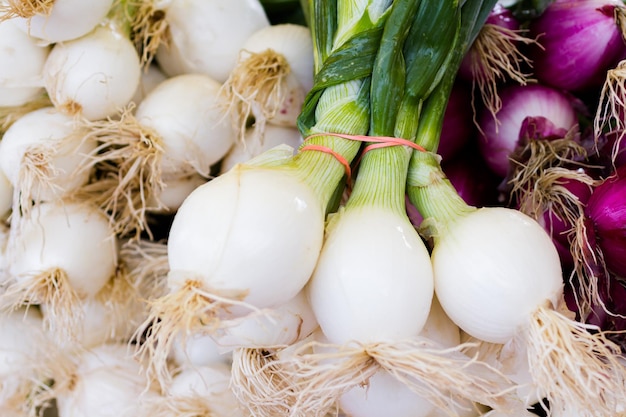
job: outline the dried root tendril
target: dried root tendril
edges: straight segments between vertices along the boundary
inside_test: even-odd
[[[512,394],[514,388],[506,377],[493,367],[475,358],[466,357],[462,352],[463,345],[454,348],[444,349],[424,340],[411,340],[393,343],[381,343],[366,345],[337,346],[311,342],[300,345],[292,354],[277,358],[260,350],[246,349],[235,351],[233,357],[233,389],[241,402],[257,416],[287,415],[292,417],[311,416],[325,416],[343,393],[354,387],[367,384],[370,377],[382,370],[388,372],[419,395],[427,399],[440,408],[454,414],[454,410],[466,408],[466,398],[501,409],[509,408],[514,401]],[[309,353],[317,348],[322,348],[321,352]]]
[[[529,368],[536,386],[544,393],[552,409],[558,410],[566,408],[577,411],[581,417],[611,417],[616,415],[626,396],[626,367],[618,361],[618,357],[621,353],[620,348],[608,339],[606,335],[595,326],[587,325],[576,321],[572,318],[547,306],[539,308],[534,314],[527,329],[518,336],[526,340]]]
[[[619,63],[614,69],[607,71],[606,78],[601,91],[599,103],[596,110],[596,114],[594,118],[594,134],[596,143],[606,129],[610,133],[617,135],[617,139],[614,144],[612,152],[612,160],[616,159],[622,139],[626,133],[626,121],[625,117],[626,107],[626,60]]]
[[[166,12],[155,7],[155,0],[143,1],[138,2],[137,10],[131,23],[132,35],[136,48],[140,53],[141,63],[144,68],[147,68],[153,60],[160,45],[167,46],[170,36],[168,23],[165,17]]]
[[[124,243],[120,250],[121,263],[125,265],[127,270],[127,275],[138,293],[143,295],[143,298],[149,300],[166,295],[167,291],[167,275],[169,271],[169,265],[167,255],[167,246],[166,242],[155,242],[142,239],[137,240],[131,240]]]
[[[523,44],[538,44],[536,39],[531,39],[525,36],[525,30],[513,30],[492,24],[485,24],[472,46],[472,51],[470,55],[470,70],[473,76],[472,95],[477,86],[486,109],[492,114],[498,128],[498,121],[496,116],[502,105],[498,92],[498,82],[508,80],[514,80],[521,85],[525,85],[532,80],[531,75],[524,72],[524,65],[532,66],[529,58],[519,50],[518,45]],[[476,115],[474,104],[474,115]]]
[[[18,178],[18,184],[14,188],[13,211],[20,214],[23,218],[28,218],[33,204],[34,194],[45,190],[55,195],[60,199],[63,192],[62,187],[55,183],[54,179],[59,173],[51,163],[58,151],[58,146],[51,146],[39,145],[28,149],[25,153],[21,163]]]
[[[237,306],[256,311],[254,307],[242,301],[247,295],[247,291],[232,291],[228,293],[207,290],[200,281],[192,280],[186,280],[182,287],[164,296],[148,301],[150,311],[147,319],[138,329],[133,339],[139,341],[137,355],[142,362],[147,364],[147,372],[150,380],[154,379],[163,387],[168,385],[171,378],[171,374],[168,368],[168,356],[177,337],[181,334],[183,344],[189,334],[211,334],[222,326],[228,325],[228,320],[224,318],[230,308]]]
[[[163,206],[158,197],[164,185],[161,175],[161,159],[164,151],[159,136],[155,133],[140,125],[132,113],[132,104],[122,113],[119,121],[111,119],[85,123],[90,130],[89,136],[101,143],[80,168],[96,172],[91,181],[75,193],[74,198],[95,204],[108,214],[116,234],[122,237],[130,237],[138,239],[143,231],[151,235],[146,216],[148,210],[162,210]]]
[[[169,417],[173,416],[180,417],[221,417],[222,415],[214,411],[210,401],[203,397],[198,395],[194,395],[182,397],[171,397],[166,395],[150,402],[143,412],[145,416],[156,417]]]
[[[47,329],[60,343],[75,340],[77,336],[76,332],[80,327],[83,311],[80,307],[81,295],[70,286],[66,271],[56,268],[29,276],[19,277],[19,280],[11,283],[2,295],[2,305],[5,310],[11,311],[25,305],[45,305],[44,324]]]
[[[256,127],[262,137],[263,127],[266,121],[273,118],[280,109],[285,94],[284,81],[291,71],[289,64],[284,56],[268,48],[268,50],[258,53],[254,53],[247,51],[241,51],[238,64],[232,72],[221,88],[221,92],[225,99],[225,114],[230,114],[235,131],[239,133],[240,138],[242,141],[250,118],[254,117]]]
[[[27,19],[37,15],[42,15],[47,16],[51,13],[55,0],[7,0],[3,3],[0,3],[0,22],[9,19],[18,17]]]

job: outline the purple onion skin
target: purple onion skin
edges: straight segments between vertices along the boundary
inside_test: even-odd
[[[619,167],[613,176],[608,178],[595,188],[587,203],[585,214],[592,222],[597,244],[603,255],[607,268],[614,274],[626,277],[626,167]]]
[[[526,131],[534,126],[535,139],[542,139],[536,135],[541,132],[546,140],[552,138],[559,133],[566,132],[575,126],[578,122],[573,100],[569,95],[550,87],[538,84],[524,86],[518,85],[510,85],[501,90],[502,109],[497,113],[498,125],[491,112],[483,111],[479,119],[479,124],[483,134],[479,141],[481,154],[489,167],[498,175],[504,178],[507,174],[509,166],[509,157],[518,145],[523,125]],[[529,117],[533,118],[534,122],[529,126]]]
[[[569,233],[572,229],[574,225],[558,216],[552,210],[548,210],[543,213],[543,217],[539,219],[539,223],[541,224],[551,237],[559,254],[564,270],[571,270],[574,266],[574,261],[573,256],[570,250],[571,245],[570,240]],[[574,179],[564,178],[560,185],[564,187],[577,197],[582,204],[586,204],[591,196],[592,191],[590,186]]]
[[[492,172],[486,165],[480,154],[476,148],[475,143],[470,142],[457,154],[455,158],[442,162],[442,169],[463,200],[470,205],[478,207],[491,206],[498,205],[498,199],[499,193],[498,189],[501,179]]]
[[[533,61],[534,75],[541,83],[572,92],[578,92],[600,87],[604,81],[606,72],[617,64],[625,55],[626,49],[614,17],[614,7],[624,7],[620,0],[556,0],[548,6],[542,15],[530,23],[530,37],[537,38],[543,49],[537,47],[531,48],[530,57]]]
[[[457,81],[453,86],[444,116],[444,120],[440,137],[440,141],[437,152],[444,160],[451,159],[475,134],[475,126],[473,122],[471,98],[471,92],[468,86],[461,82]]]

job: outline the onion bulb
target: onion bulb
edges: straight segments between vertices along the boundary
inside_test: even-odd
[[[46,324],[60,340],[68,340],[76,329],[76,320],[80,317],[79,300],[96,295],[114,275],[117,264],[117,254],[116,239],[104,214],[94,207],[86,204],[63,202],[37,204],[32,209],[32,215],[26,218],[15,217],[11,227],[11,234],[7,249],[8,271],[12,278],[12,282],[3,296],[5,306],[16,306],[24,303],[31,304],[46,304]]]
[[[138,55],[132,42],[124,35],[111,26],[98,26],[91,32],[77,39],[55,44],[50,53],[43,68],[43,77],[46,90],[56,108],[70,115],[79,115],[89,120],[104,119],[114,115],[130,102],[139,85],[141,69]]]
[[[92,31],[107,15],[113,4],[113,0],[93,0],[89,2],[78,0],[17,0],[9,2],[7,16],[14,16],[16,22],[25,33],[48,44],[63,42],[78,38]]]
[[[43,92],[42,74],[44,65],[51,48],[39,46],[36,41],[23,32],[10,20],[6,21],[0,21],[0,62],[3,62],[0,66],[0,107],[21,106],[34,99]]]

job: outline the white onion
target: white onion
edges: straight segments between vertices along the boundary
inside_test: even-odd
[[[89,171],[78,172],[79,167],[85,159],[96,147],[96,142],[92,140],[84,140],[85,129],[70,116],[66,115],[51,107],[46,107],[28,113],[22,116],[7,129],[0,144],[0,168],[12,186],[36,201],[48,201],[57,199],[86,183],[89,178]]]
[[[286,60],[290,68],[290,72],[294,74],[301,88],[307,93],[313,86],[313,47],[310,29],[304,26],[293,24],[277,24],[264,27],[253,33],[245,42],[242,47],[242,50],[253,53],[260,53],[270,49],[283,56]]]
[[[199,74],[187,74],[169,78],[158,85],[144,98],[137,108],[136,117],[139,124],[156,132],[160,137],[164,150],[162,165],[162,175],[165,176],[183,173],[191,167],[198,173],[209,177],[211,165],[223,158],[233,144],[235,137],[231,126],[221,113],[218,95],[220,84],[208,76]]]
[[[104,344],[78,354],[73,359],[77,362],[75,371],[71,374],[59,379],[56,383],[61,387],[56,398],[59,416],[64,417],[133,417],[145,406],[156,399],[158,394],[153,390],[146,390],[149,384],[140,364],[133,358],[125,344]],[[65,391],[62,387],[69,387]]]
[[[117,256],[116,239],[104,214],[91,205],[76,203],[41,203],[33,207],[31,216],[13,224],[11,229],[12,234],[7,251],[9,271],[15,281],[16,290],[25,290],[24,298],[32,303],[63,300],[61,293],[70,291],[79,297],[93,296],[100,291],[113,275],[117,264]],[[39,285],[50,285],[49,279],[60,280],[54,285],[62,287],[43,295],[44,299],[33,298]],[[61,281],[57,273],[61,274],[66,278]]]
[[[174,213],[180,206],[184,200],[194,189],[207,182],[207,179],[198,174],[191,174],[190,176],[179,178],[163,178],[164,187],[156,195],[152,195],[147,207],[157,207],[159,201],[163,208],[159,209],[150,209],[151,212],[164,214],[169,213]]]
[[[239,166],[199,187],[190,194],[178,210],[171,228],[168,243],[168,257],[171,270],[169,280],[170,289],[175,292],[183,288],[188,280],[198,280],[204,287],[220,293],[239,292],[245,294],[244,301],[260,308],[277,306],[294,297],[306,283],[317,259],[322,242],[323,216],[319,201],[311,189],[286,168],[268,168]]]
[[[46,370],[46,362],[51,349],[43,331],[42,318],[39,312],[34,308],[27,309],[19,308],[14,311],[0,315],[0,411],[4,408],[15,413],[27,406],[26,402],[27,396],[35,392],[37,388],[36,384],[44,382],[43,376]]]
[[[0,218],[6,219],[10,212],[12,207],[13,195],[13,186],[4,173],[0,167]],[[2,153],[0,150],[0,156]]]
[[[12,20],[0,21],[0,107],[19,106],[23,105],[34,99],[43,92],[42,71],[50,49],[39,45],[30,37],[18,28]]]
[[[235,65],[240,49],[247,38],[258,29],[270,25],[263,8],[258,0],[171,0],[166,3],[163,9],[171,38],[157,50],[156,59],[164,72],[170,76],[179,75],[183,73],[198,73],[207,74],[219,82],[224,82]]]
[[[291,345],[308,336],[319,326],[306,297],[305,292],[301,291],[296,296],[285,303],[270,310],[261,312],[242,319],[231,326],[226,326],[220,329],[212,336],[221,349],[227,351],[237,348],[275,348]]]
[[[186,367],[190,368],[197,367],[208,366],[214,363],[229,363],[231,356],[229,352],[223,352],[222,350],[211,336],[197,333],[182,337],[178,335],[172,346],[171,357],[176,364],[180,367]]]
[[[105,17],[113,4],[113,0],[92,0],[88,1],[80,0],[54,0],[48,14],[39,13],[29,17],[22,17],[14,18],[24,32],[49,44],[71,40],[82,36],[86,34],[96,27]]]
[[[109,26],[99,26],[91,32],[80,38],[65,42],[55,44],[46,61],[43,71],[45,87],[51,100],[57,108],[71,115],[79,114],[90,120],[98,120],[113,116],[129,103],[138,87],[141,73],[139,57],[132,41]]]
[[[558,254],[545,230],[532,219],[518,211],[502,208],[481,208],[455,221],[446,232],[440,235],[432,254],[435,277],[436,294],[449,317],[466,332],[479,339],[495,343],[505,343],[513,337],[521,326],[525,325],[534,311],[546,302],[557,305],[562,293],[563,280]]]
[[[331,342],[342,345],[354,341],[367,344],[415,337],[422,329],[428,316],[433,295],[433,278],[429,254],[422,240],[408,220],[392,211],[376,207],[364,206],[345,210],[339,213],[327,233],[325,243],[314,273],[307,287],[311,304],[321,328]]]

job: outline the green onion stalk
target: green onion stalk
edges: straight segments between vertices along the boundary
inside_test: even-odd
[[[626,369],[620,362],[621,350],[599,328],[578,322],[565,304],[563,297],[563,275],[558,253],[546,231],[532,218],[517,210],[500,207],[476,207],[466,204],[443,173],[436,152],[441,129],[443,113],[454,78],[454,67],[460,58],[456,57],[445,76],[425,102],[421,115],[416,142],[432,152],[413,152],[408,170],[407,191],[409,198],[425,219],[421,226],[422,233],[432,241],[431,257],[434,275],[435,293],[447,315],[465,332],[475,339],[500,346],[499,358],[502,372],[518,384],[516,404],[522,409],[539,402],[552,413],[572,412],[582,416],[611,416],[623,412],[622,398],[626,395]],[[478,11],[484,4],[479,0],[467,0],[463,6],[462,17],[466,24],[462,25],[464,46],[456,51],[460,56],[473,39],[475,30],[467,30],[472,20],[478,29],[483,18]]]
[[[428,1],[396,0],[389,9],[369,78],[362,86],[367,89],[369,120],[366,137],[355,140],[332,136],[316,136],[308,140],[321,138],[321,144],[342,152],[365,141],[367,146],[375,146],[383,139],[394,144],[361,153],[355,182],[345,204],[329,216],[323,247],[305,291],[321,330],[321,334],[284,349],[239,348],[233,355],[233,387],[240,401],[255,415],[325,416],[337,403],[350,414],[351,402],[345,394],[363,389],[374,375],[385,373],[393,375],[409,401],[418,409],[425,407],[443,409],[455,413],[467,398],[497,408],[505,403],[506,379],[488,365],[472,361],[456,346],[444,346],[419,335],[429,316],[434,288],[432,269],[428,250],[407,217],[405,205],[406,180],[414,142],[418,138],[420,115],[424,103],[444,78],[460,33],[460,7],[456,1],[444,1],[434,5]],[[309,156],[305,150],[296,157],[323,158],[340,166],[330,155]],[[300,120],[306,125],[309,115],[305,107]],[[316,132],[320,125],[316,124],[305,132]]]

